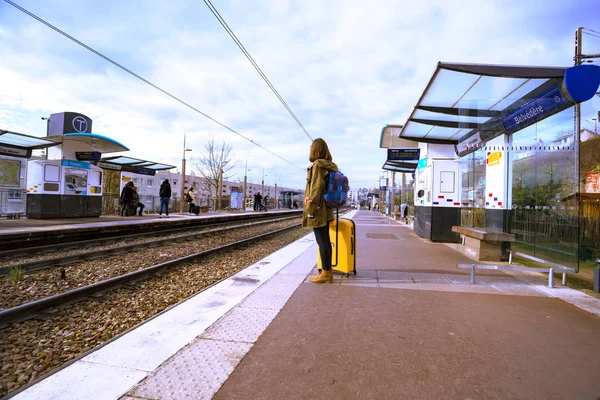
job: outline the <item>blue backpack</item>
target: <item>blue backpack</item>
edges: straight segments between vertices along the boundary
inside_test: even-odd
[[[327,182],[326,190],[324,196],[326,205],[331,208],[337,208],[341,207],[345,205],[347,199],[347,195],[349,188],[348,179],[340,171],[336,172],[330,171],[328,175]]]

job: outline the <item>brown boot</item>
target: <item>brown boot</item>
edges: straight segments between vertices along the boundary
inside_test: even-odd
[[[312,276],[310,280],[315,283],[319,283],[332,282],[333,280],[332,270],[322,270],[320,274],[317,276]]]

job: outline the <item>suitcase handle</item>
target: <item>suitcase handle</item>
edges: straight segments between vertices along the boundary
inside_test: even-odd
[[[354,255],[354,237],[351,237],[351,255]]]

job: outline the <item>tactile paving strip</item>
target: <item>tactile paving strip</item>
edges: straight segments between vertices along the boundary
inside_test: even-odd
[[[236,307],[209,328],[205,333],[201,335],[201,338],[230,341],[254,343],[279,312],[276,310],[264,309],[259,312],[254,308],[246,308]]]
[[[210,399],[218,390],[244,356],[254,344],[248,343],[219,341],[207,339],[197,339],[168,360],[151,375],[131,391],[127,395],[150,400],[183,399],[197,400],[204,399]]]
[[[305,275],[289,275],[277,274],[239,304],[239,307],[269,309],[280,310],[285,304],[299,285],[303,282]]]

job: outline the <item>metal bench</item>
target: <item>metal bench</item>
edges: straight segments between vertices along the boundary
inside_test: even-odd
[[[514,242],[516,238],[514,234],[481,228],[472,228],[460,226],[453,226],[451,231],[461,234],[464,239],[464,243],[467,253],[479,261],[502,261],[502,244],[506,242]]]

